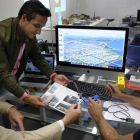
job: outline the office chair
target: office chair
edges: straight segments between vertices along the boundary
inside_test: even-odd
[[[110,22],[114,21],[114,19],[107,19],[108,22],[107,25],[108,26]]]

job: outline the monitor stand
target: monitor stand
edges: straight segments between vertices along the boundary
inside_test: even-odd
[[[80,81],[88,83],[92,83],[97,84],[99,79],[99,76],[93,76],[85,74],[84,74],[77,80]]]

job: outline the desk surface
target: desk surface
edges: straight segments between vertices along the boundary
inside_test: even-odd
[[[82,115],[79,120],[75,121],[74,123],[67,127],[74,129],[86,132],[92,134],[96,136],[100,135],[100,133],[97,125],[94,120],[90,115],[87,108],[88,108],[86,104],[83,103],[81,104],[82,108]],[[55,110],[51,110],[53,109],[49,107],[45,108],[42,108],[45,110],[40,110],[40,112],[35,112],[35,109],[33,109],[29,111],[26,107],[28,106],[25,106],[25,108],[26,112],[22,112],[19,107],[19,111],[26,117],[28,117],[33,119],[40,120],[41,122],[45,122],[52,123],[63,118],[64,116],[65,115]],[[112,121],[108,121],[116,130],[119,134],[120,135],[125,135],[129,133],[134,133],[139,127],[140,129],[140,124],[136,124],[123,122]],[[126,87],[124,91],[124,92],[131,95],[133,90],[131,90]],[[76,76],[70,77],[72,76],[66,76],[70,79],[76,80],[80,77],[75,75]],[[116,102],[121,102],[123,101],[113,97],[110,99]],[[9,97],[5,95],[7,100],[8,99],[14,100],[13,97],[9,96]],[[106,83],[103,81],[99,81],[100,86]],[[43,115],[45,115],[45,120],[42,120]],[[15,98],[15,102],[17,100],[16,96]],[[102,100],[102,102],[103,104],[105,100]],[[136,95],[136,96],[140,96],[140,95]],[[31,105],[30,107],[32,107]],[[40,109],[42,109],[41,107]],[[39,114],[41,115],[38,115]]]
[[[67,127],[74,129],[86,132],[92,134],[96,136],[100,135],[100,133],[97,125],[94,120],[90,115],[88,112],[88,108],[86,104],[83,103],[81,104],[82,108],[82,115],[79,120],[75,121],[74,123]],[[123,122],[112,121],[108,121],[116,130],[119,134],[120,135],[125,135],[129,133],[134,133],[139,127],[140,129],[140,124],[136,124]],[[62,113],[52,109],[53,108],[47,107],[46,106],[45,111],[46,112],[42,111],[42,114],[40,114],[42,116],[43,112],[44,113],[46,117],[44,121],[45,122],[52,123],[58,120],[63,118],[65,116]],[[38,114],[34,114],[30,112],[29,113],[27,108],[27,115],[31,117],[29,118],[35,119],[38,115]],[[76,80],[80,77],[75,75],[76,76],[70,77],[72,76],[66,76],[70,79]],[[124,92],[128,93],[128,94],[132,93],[132,90],[125,88]],[[111,99],[116,102],[122,102],[122,101],[113,97]],[[101,85],[105,84],[105,81],[99,81],[100,86]],[[103,104],[105,100],[102,100],[102,102]],[[39,116],[37,119],[39,120],[40,118]]]
[[[88,108],[86,104],[83,102],[81,103],[82,109],[82,115],[80,119],[76,121],[71,125],[69,126],[70,128],[86,132],[90,133],[97,136],[101,134],[100,133],[97,125],[94,120],[90,115],[88,112]],[[129,133],[134,133],[139,127],[140,129],[140,124],[135,124],[123,122],[112,121],[108,121],[117,131],[120,135],[125,135]],[[47,117],[50,119],[54,119],[56,122],[56,120],[62,118],[59,116],[64,116],[61,113],[54,110],[48,110],[50,111],[46,110],[48,111]],[[111,100],[113,100],[115,102],[122,102],[122,101],[116,98],[112,97]],[[102,85],[106,83],[103,81],[99,81],[99,85],[100,84]],[[126,93],[128,89],[126,87],[125,91]],[[80,77],[78,77],[74,77],[74,79],[76,79]],[[105,100],[102,100],[102,102],[103,104]]]

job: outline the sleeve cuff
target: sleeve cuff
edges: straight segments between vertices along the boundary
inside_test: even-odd
[[[11,107],[17,108],[13,105],[11,105],[7,110],[7,115],[9,110]]]
[[[24,93],[19,99],[23,100],[28,94],[25,92]]]
[[[60,121],[57,121],[60,125],[62,129],[62,133],[65,129],[64,124],[62,120],[58,120]]]
[[[57,73],[53,73],[50,77],[51,80],[53,81],[55,77],[56,75],[57,77]]]

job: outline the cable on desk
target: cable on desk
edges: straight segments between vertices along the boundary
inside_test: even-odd
[[[124,105],[119,103],[119,104],[116,103],[111,100],[109,101],[111,101],[116,105],[110,105],[107,109],[107,110],[109,113],[113,113],[113,115],[117,118],[122,119],[120,120],[124,120],[128,122],[134,122],[134,119],[130,117],[132,116],[126,111],[129,111],[128,107]],[[113,112],[109,111],[109,108],[113,107],[116,106],[120,108],[120,110],[118,111],[111,111]],[[120,113],[126,116],[126,118],[121,118],[117,116],[117,113]],[[124,106],[126,108],[123,108]],[[121,107],[122,105],[123,107]]]
[[[79,98],[82,99],[83,102],[88,106],[90,105],[81,97],[85,96],[85,97],[87,96],[83,93],[80,93],[80,92],[76,83],[71,80],[71,84],[72,82],[75,86],[77,90]]]

